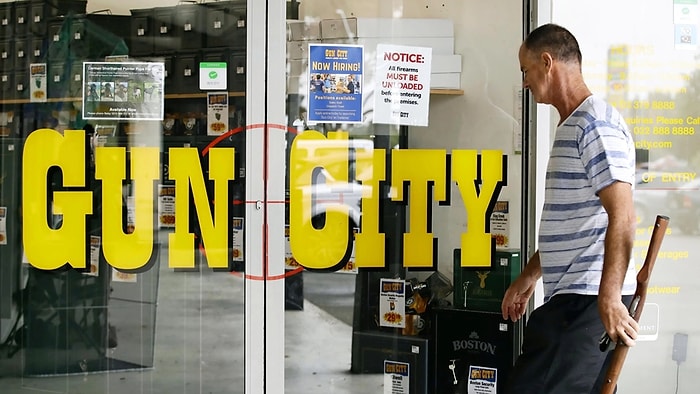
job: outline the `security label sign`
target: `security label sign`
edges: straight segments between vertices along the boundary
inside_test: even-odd
[[[384,394],[408,394],[409,392],[410,365],[407,363],[385,360],[384,363]]]
[[[374,95],[375,108],[374,113],[374,123],[393,124],[415,126],[428,126],[428,115],[430,95],[431,58],[432,48],[411,47],[383,44],[378,44],[377,48],[376,71],[376,85]]]
[[[495,394],[497,385],[497,369],[477,366],[469,366],[468,387],[467,394]]]
[[[200,73],[199,78],[201,90],[227,90],[227,62],[200,62]]]

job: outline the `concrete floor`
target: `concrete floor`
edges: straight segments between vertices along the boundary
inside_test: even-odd
[[[16,371],[21,371],[22,351],[0,365],[0,392],[7,394],[24,393],[67,393],[84,394],[107,393],[243,393],[244,372],[243,365],[243,280],[234,275],[206,270],[199,272],[173,272],[164,265],[160,269],[153,368],[55,376],[23,377]],[[285,355],[285,393],[295,394],[364,393],[383,393],[383,376],[350,374],[350,361],[352,328],[347,321],[352,318],[352,297],[354,277],[334,273],[331,279],[338,283],[330,286],[318,277],[310,275],[305,290],[325,308],[338,315],[340,319],[306,299],[303,311],[285,311],[286,336]],[[120,317],[110,316],[117,329],[118,346],[108,351],[116,358],[140,331],[138,327],[129,327],[128,316]],[[143,349],[142,359],[147,361],[151,355],[148,349]],[[324,297],[324,288],[335,294]],[[141,343],[148,343],[148,339],[140,338]]]

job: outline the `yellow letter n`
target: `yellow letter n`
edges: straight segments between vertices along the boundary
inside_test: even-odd
[[[201,231],[202,239],[206,251],[207,263],[210,268],[228,268],[229,264],[228,254],[229,226],[228,214],[230,202],[228,200],[229,181],[234,180],[234,148],[213,148],[209,150],[209,177],[214,183],[214,212],[213,219],[210,211],[207,193],[197,149],[193,148],[170,148],[169,175],[175,182],[175,231],[169,235],[169,268],[194,268],[194,234],[189,232],[189,192],[191,187],[192,194]]]

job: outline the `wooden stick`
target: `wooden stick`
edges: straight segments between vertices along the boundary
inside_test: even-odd
[[[651,273],[668,226],[669,218],[658,214],[653,228],[650,242],[644,263],[637,275],[637,284],[634,297],[630,307],[630,315],[638,322],[641,316],[647,293],[647,289]],[[611,394],[615,392],[617,382],[629,349],[624,343],[620,342],[614,348],[611,361],[606,373],[601,393],[604,394]],[[601,341],[601,350],[607,350],[607,344],[610,340],[606,333]]]

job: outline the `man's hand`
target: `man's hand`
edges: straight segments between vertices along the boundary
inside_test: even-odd
[[[599,295],[598,303],[598,307],[602,322],[608,335],[613,343],[623,342],[626,346],[631,347],[635,345],[639,329],[639,325],[630,314],[628,309],[620,299],[605,299],[607,298]]]
[[[505,292],[502,303],[502,316],[504,320],[510,320],[514,322],[520,319],[526,311],[529,300],[534,292],[537,281],[541,275],[541,269],[539,255],[539,251],[532,256],[519,276],[509,287]]]
[[[502,316],[505,321],[509,319],[514,322],[515,322],[523,316],[527,308],[528,302],[534,292],[536,281],[529,281],[526,277],[520,276],[509,286],[504,295],[502,303]]]

